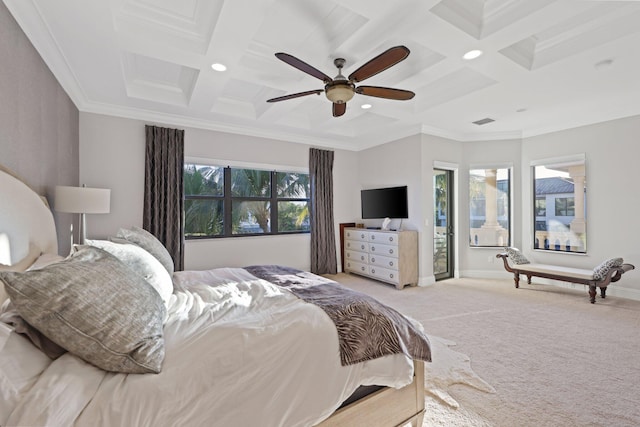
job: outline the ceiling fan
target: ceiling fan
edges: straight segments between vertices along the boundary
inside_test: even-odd
[[[398,89],[375,86],[356,86],[356,84],[393,66],[407,58],[410,52],[406,46],[394,46],[364,64],[346,78],[342,73],[345,62],[344,58],[336,58],[333,63],[338,69],[338,76],[332,78],[315,68],[295,57],[285,53],[276,53],[275,56],[286,63],[308,74],[321,80],[325,83],[324,89],[311,90],[270,99],[266,102],[277,102],[309,95],[325,92],[326,96],[333,104],[333,117],[340,117],[346,112],[346,103],[353,98],[354,94],[358,94],[394,100],[409,100],[415,96],[414,92]]]

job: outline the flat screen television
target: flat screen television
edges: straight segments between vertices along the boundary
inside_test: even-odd
[[[394,218],[408,218],[407,186],[400,186],[398,187],[381,188],[375,189],[361,190],[361,207],[363,219]]]

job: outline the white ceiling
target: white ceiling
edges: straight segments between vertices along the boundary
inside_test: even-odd
[[[80,111],[122,116],[177,126],[197,127],[344,149],[357,150],[422,132],[463,141],[526,137],[601,121],[640,114],[640,1],[539,0],[141,0],[3,0]],[[276,51],[289,53],[332,77],[337,74],[332,60],[337,57],[346,58],[345,76],[391,46],[406,45],[412,52],[406,60],[362,83],[411,90],[417,95],[410,101],[396,101],[357,95],[348,104],[345,116],[332,118],[330,100],[314,95],[267,104],[266,99],[324,87],[321,81],[275,58]],[[469,49],[482,49],[485,54],[470,62],[460,58]],[[215,61],[227,65],[227,72],[215,72],[210,67]],[[471,122],[490,117],[496,121],[480,126]],[[361,110],[362,103],[372,103],[372,109]]]

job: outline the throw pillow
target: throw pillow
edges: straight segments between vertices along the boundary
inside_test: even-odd
[[[513,247],[507,247],[506,251],[510,260],[515,264],[519,265],[524,264],[529,264],[530,262],[517,248]]]
[[[167,311],[158,293],[140,276],[108,252],[92,246],[82,246],[65,260],[37,270],[20,273],[10,272],[0,273],[0,279],[21,317],[57,344],[91,364],[108,371],[130,373],[159,373],[164,357],[163,320]]]
[[[86,244],[105,250],[113,255],[128,266],[142,277],[158,292],[167,307],[173,291],[173,284],[171,276],[160,262],[151,254],[141,247],[127,242],[121,244],[105,240],[91,240],[87,239]]]
[[[151,233],[139,227],[134,226],[128,229],[121,228],[118,232],[117,236],[141,247],[146,250],[159,260],[171,276],[174,271],[174,264],[171,256],[163,244]]]
[[[595,280],[603,280],[611,269],[615,267],[620,267],[623,263],[623,258],[618,257],[614,258],[608,259],[604,261],[593,269],[593,276]]]

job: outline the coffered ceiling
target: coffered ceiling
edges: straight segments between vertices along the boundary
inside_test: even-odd
[[[536,0],[159,0],[3,0],[80,111],[134,118],[170,125],[203,128],[344,149],[358,150],[420,132],[466,141],[525,137],[640,113],[640,1]],[[403,44],[412,51],[406,60],[366,80],[364,84],[412,90],[417,95],[409,101],[396,101],[355,94],[342,117],[332,118],[332,103],[323,95],[312,95],[269,104],[266,99],[323,88],[323,82],[275,58],[275,52],[287,52],[332,77],[338,73],[332,62],[337,56],[346,59],[345,76],[388,48]],[[465,61],[462,54],[473,49],[483,50],[481,57]],[[213,63],[223,63],[228,69],[221,73],[210,68]]]

